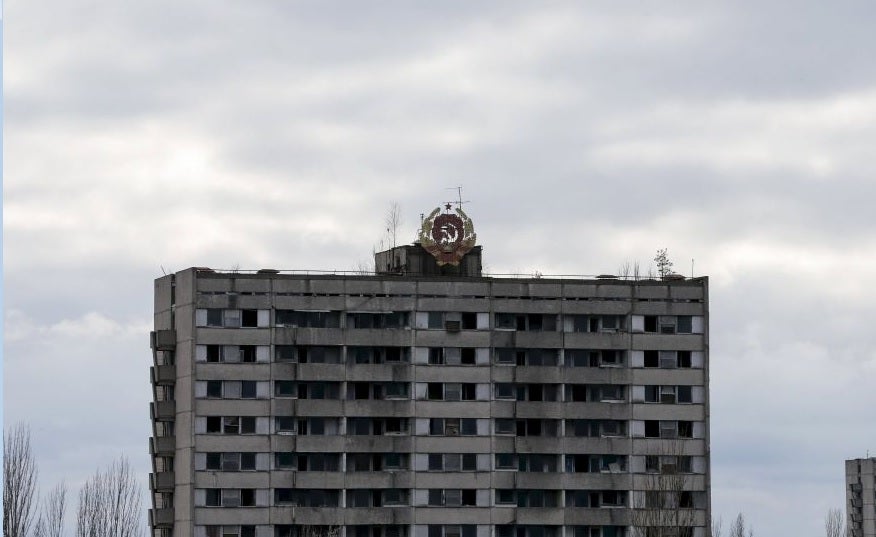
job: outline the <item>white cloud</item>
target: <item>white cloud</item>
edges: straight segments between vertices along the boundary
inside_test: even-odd
[[[871,214],[876,185],[867,174],[876,140],[876,79],[872,6],[812,2],[776,3],[642,5],[502,2],[442,4],[269,3],[219,6],[209,3],[16,1],[6,4],[4,241],[6,290],[7,416],[17,417],[27,408],[58,473],[90,474],[97,464],[88,458],[131,449],[147,472],[146,452],[151,277],[193,265],[293,268],[354,268],[382,233],[382,216],[390,200],[401,201],[410,239],[419,214],[445,200],[461,183],[491,270],[583,274],[614,272],[625,261],[638,261],[645,272],[657,248],[668,247],[677,271],[709,274],[712,288],[713,430],[715,512],[751,511],[756,533],[808,534],[821,523],[795,516],[794,505],[813,505],[843,485],[838,458],[858,455],[876,440],[866,431],[846,431],[846,453],[835,450],[833,437],[808,434],[808,426],[841,433],[844,420],[866,420],[873,401],[859,386],[876,371],[876,345],[868,324],[873,315],[876,231]],[[96,422],[124,423],[118,430],[97,434]],[[792,476],[813,469],[800,486]]]

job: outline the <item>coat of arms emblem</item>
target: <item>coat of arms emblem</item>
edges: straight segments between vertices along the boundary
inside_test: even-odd
[[[450,212],[451,206],[449,202],[445,207],[445,212],[441,213],[440,207],[435,209],[423,220],[419,235],[420,243],[430,254],[434,256],[439,266],[448,265],[458,266],[462,258],[475,246],[476,238],[472,221],[459,206],[455,210],[455,214]]]

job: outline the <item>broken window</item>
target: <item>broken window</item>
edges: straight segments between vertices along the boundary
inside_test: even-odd
[[[254,309],[245,309],[241,311],[241,327],[258,327],[258,310]]]

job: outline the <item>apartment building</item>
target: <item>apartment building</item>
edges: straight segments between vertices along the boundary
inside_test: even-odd
[[[850,537],[876,537],[876,458],[845,460],[846,488],[846,494],[847,532]]]
[[[706,537],[710,517],[707,278],[634,281],[615,278],[500,278],[481,275],[481,247],[472,247],[453,264],[416,243],[376,254],[377,274],[318,274],[269,270],[224,272],[195,267],[156,279],[152,382],[154,388],[150,524],[156,537],[612,537],[654,536]]]

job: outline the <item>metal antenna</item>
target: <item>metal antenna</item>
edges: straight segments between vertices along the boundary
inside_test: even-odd
[[[469,200],[463,200],[461,191],[463,186],[458,186],[456,187],[449,187],[445,189],[450,190],[457,190],[458,200],[451,202],[446,202],[450,204],[454,203],[458,205],[457,206],[461,208],[464,203],[469,203]]]

